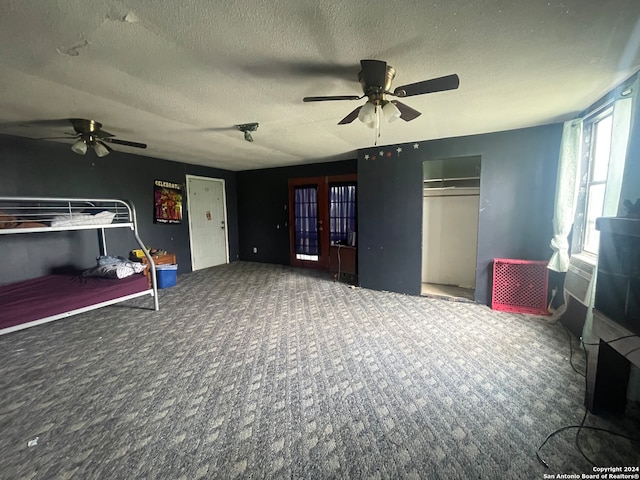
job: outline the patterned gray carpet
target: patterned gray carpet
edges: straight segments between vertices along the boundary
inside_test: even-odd
[[[240,262],[179,276],[177,286],[160,291],[161,312],[152,312],[149,299],[139,299],[0,337],[0,477],[4,479],[256,479],[543,478],[544,473],[591,473],[592,467],[575,446],[575,429],[553,437],[540,452],[550,466],[548,470],[536,460],[536,451],[549,432],[581,421],[583,413],[584,379],[570,367],[567,332],[538,318],[492,311],[485,306],[360,289],[332,281],[328,274],[273,265]],[[598,465],[640,465],[638,445],[603,432],[584,431],[580,435],[581,449]],[[631,414],[620,420],[589,416],[586,423],[638,435],[640,424]],[[577,368],[585,368],[582,352],[573,357]]]

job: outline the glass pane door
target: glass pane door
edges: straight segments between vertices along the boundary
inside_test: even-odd
[[[318,190],[316,186],[296,186],[294,189],[294,246],[296,259],[300,260],[315,261],[319,260],[318,217]]]
[[[325,268],[328,264],[328,254],[329,250],[328,229],[324,228],[328,224],[327,209],[327,194],[326,177],[306,177],[308,178],[289,179],[290,238],[291,252],[291,265],[300,267]]]
[[[330,206],[330,239],[331,245],[346,245],[355,246],[356,218],[356,184],[344,185],[334,185],[330,186],[329,198]]]

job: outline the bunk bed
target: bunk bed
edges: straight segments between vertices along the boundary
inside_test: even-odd
[[[126,200],[114,199],[51,198],[41,197],[0,197],[0,235],[25,235],[37,233],[88,230],[94,230],[98,232],[100,258],[109,258],[107,250],[106,231],[112,229],[127,229],[131,231],[135,240],[147,259],[151,287],[146,276],[137,272],[143,268],[136,265],[122,263],[108,268],[95,268],[73,272],[59,272],[6,285],[0,284],[0,335],[139,297],[148,295],[152,297],[154,310],[159,310],[157,281],[154,261],[139,236],[134,205]]]

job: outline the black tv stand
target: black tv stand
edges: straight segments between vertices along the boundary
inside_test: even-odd
[[[589,348],[587,380],[586,405],[589,410],[595,413],[606,412],[621,414],[625,413],[628,382],[631,364],[640,367],[640,219],[620,218],[598,218],[595,226],[600,232],[600,241],[593,321],[591,342],[598,344]]]
[[[626,328],[621,324],[612,320],[597,310],[594,310],[593,319],[593,342],[599,344],[589,349],[587,380],[586,405],[592,413],[605,413],[624,414],[626,406],[628,384],[631,364],[640,367],[640,336],[622,338],[635,333]]]

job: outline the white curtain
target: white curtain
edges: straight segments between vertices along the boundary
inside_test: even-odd
[[[582,119],[569,121],[564,123],[557,174],[555,209],[553,220],[554,235],[550,243],[553,253],[548,265],[549,269],[559,272],[566,272],[569,265],[569,247],[568,238],[574,219],[579,182],[578,178],[581,153],[582,137]]]
[[[603,210],[603,217],[617,216],[619,210],[621,189],[629,141],[632,113],[632,109],[637,99],[638,80],[636,80],[631,87],[631,95],[617,99],[614,104],[611,147],[607,180]]]

